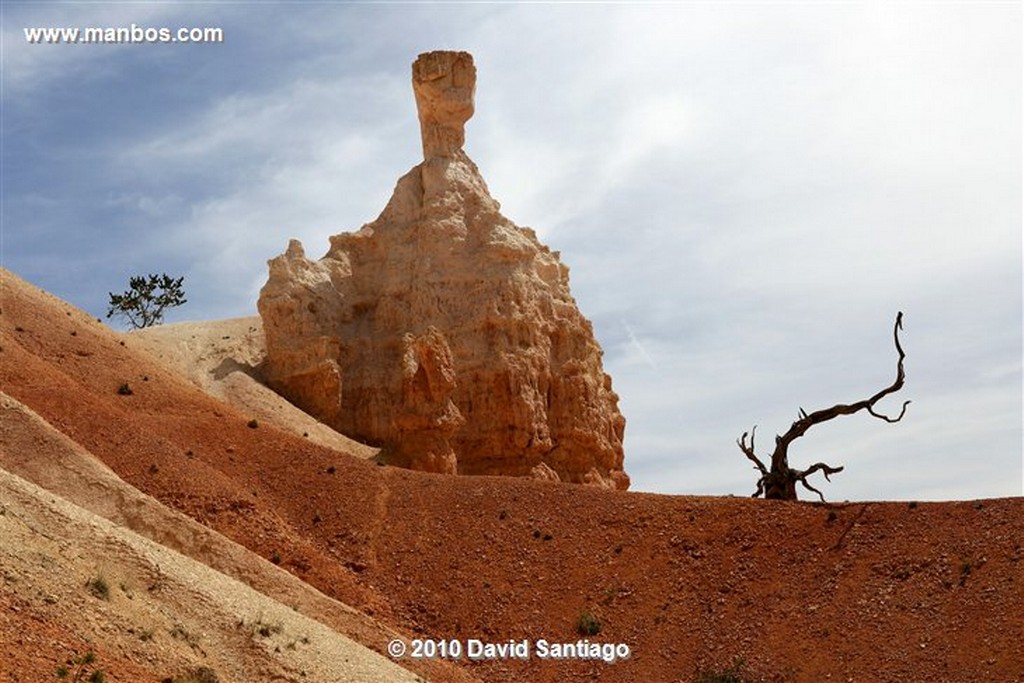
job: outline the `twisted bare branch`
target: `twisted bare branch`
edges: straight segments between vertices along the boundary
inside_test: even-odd
[[[756,424],[750,433],[750,443],[748,447],[746,440],[748,433],[744,432],[741,438],[736,442],[744,453],[755,465],[758,470],[765,476],[768,472],[766,467],[763,463],[756,455],[754,451],[754,442],[756,431]]]
[[[816,493],[824,500],[824,496],[807,482],[807,476],[821,471],[830,482],[830,475],[842,471],[844,467],[834,467],[820,462],[805,470],[792,470],[788,464],[788,447],[796,439],[804,435],[810,427],[843,415],[850,415],[865,409],[872,416],[893,424],[902,420],[911,401],[905,401],[898,415],[893,417],[877,412],[874,407],[881,399],[902,389],[905,381],[904,359],[906,355],[900,342],[899,333],[902,328],[902,312],[897,313],[893,331],[894,343],[898,354],[896,378],[893,383],[867,399],[850,404],[837,404],[828,408],[808,413],[800,406],[798,418],[784,434],[776,437],[776,445],[772,455],[770,469],[754,454],[754,435],[752,429],[750,444],[746,443],[747,432],[736,442],[749,460],[754,462],[761,474],[754,497],[764,494],[766,498],[796,499],[795,483],[799,482],[807,489]]]
[[[747,432],[744,433],[737,443],[748,459],[752,461],[760,472],[761,476],[757,482],[757,489],[752,496],[756,498],[764,493],[766,484],[770,476],[768,470],[762,461],[756,455],[754,451],[754,443],[756,431],[756,424],[750,432],[750,442],[749,446],[746,444]]]
[[[830,475],[840,472],[845,468],[843,466],[833,467],[819,462],[807,469],[802,471],[791,470],[795,479],[801,483],[807,489],[818,494],[822,502],[826,501],[823,494],[808,483],[806,478],[810,475],[821,470],[826,480],[831,482]]]

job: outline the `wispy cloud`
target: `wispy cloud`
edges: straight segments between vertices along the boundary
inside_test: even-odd
[[[1020,8],[1010,5],[785,4],[725,5],[318,5],[314,6],[118,4],[4,6],[5,262],[32,280],[95,312],[131,270],[172,270],[189,275],[191,318],[250,314],[269,259],[297,236],[313,256],[326,250],[328,236],[375,219],[400,175],[419,160],[419,140],[408,67],[419,51],[438,48],[469,49],[478,65],[477,115],[467,125],[467,146],[509,219],[536,228],[572,269],[573,294],[597,331],[627,419],[627,464],[637,488],[669,492],[748,493],[751,473],[733,441],[755,423],[765,444],[791,422],[799,405],[809,409],[864,397],[892,379],[891,323],[896,310],[905,310],[909,416],[898,427],[853,420],[820,427],[794,453],[835,458],[850,465],[827,493],[842,498],[1018,495],[1021,466],[1021,97]],[[230,40],[211,50],[27,46],[19,26],[132,23],[222,24]]]
[[[653,359],[639,340],[630,325],[623,320],[622,325],[625,330],[629,340],[630,347],[641,360],[653,369],[657,369],[657,364]]]

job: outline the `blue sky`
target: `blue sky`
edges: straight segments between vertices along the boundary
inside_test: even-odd
[[[890,329],[897,310],[905,311],[906,388],[888,403],[913,400],[904,421],[893,426],[861,414],[815,427],[791,447],[791,464],[799,468],[820,460],[847,466],[831,483],[817,482],[830,500],[925,500],[1022,495],[1021,4],[1017,3],[693,3],[681,5],[3,2],[2,259],[5,268],[101,317],[110,291],[122,291],[132,273],[184,274],[189,301],[169,321],[252,315],[267,263],[296,236],[312,256],[326,252],[328,235],[358,229],[381,212],[399,176],[421,159],[409,68],[418,53],[436,48],[472,51],[478,71],[476,116],[467,124],[467,147],[510,220],[535,229],[571,268],[573,294],[595,328],[627,420],[626,465],[636,491],[750,495],[756,478],[734,440],[757,423],[760,452],[805,409],[864,399],[891,382],[896,369]],[[24,27],[147,27],[221,27],[224,44],[31,45]]]

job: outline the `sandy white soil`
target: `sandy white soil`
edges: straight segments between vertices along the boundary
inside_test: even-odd
[[[315,443],[363,458],[374,458],[379,449],[364,445],[337,432],[296,407],[264,385],[259,370],[265,356],[265,345],[261,318],[255,316],[215,321],[174,323],[133,331],[129,335],[137,348],[146,352],[205,391],[259,420],[304,437]]]

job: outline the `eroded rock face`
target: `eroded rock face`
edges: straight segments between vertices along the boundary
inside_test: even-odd
[[[569,291],[568,268],[526,228],[519,228],[503,216],[475,165],[462,150],[464,122],[472,115],[475,69],[468,53],[438,52],[421,55],[413,67],[413,82],[423,134],[424,161],[401,178],[380,217],[357,232],[334,235],[328,253],[318,261],[307,260],[300,244],[293,240],[284,254],[270,261],[270,275],[258,302],[267,339],[266,373],[270,384],[294,402],[348,436],[382,446],[394,464],[436,472],[527,476],[625,489],[630,481],[622,469],[624,423],[590,323],[583,317]]]

